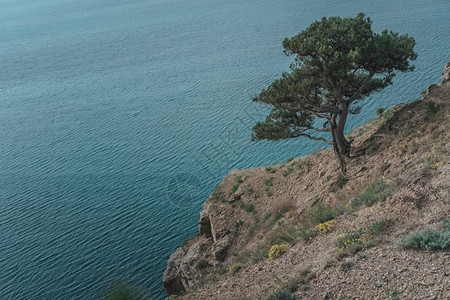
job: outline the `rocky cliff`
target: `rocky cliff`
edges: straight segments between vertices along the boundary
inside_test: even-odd
[[[356,129],[349,135],[353,148],[346,178],[341,176],[331,148],[301,158],[289,159],[284,164],[245,170],[232,170],[205,202],[200,216],[198,236],[186,241],[170,258],[164,276],[164,288],[169,295],[184,295],[182,299],[265,299],[271,295],[273,299],[377,299],[400,295],[406,299],[450,299],[450,268],[448,251],[425,252],[405,245],[405,236],[430,227],[441,233],[448,231],[448,248],[450,244],[450,230],[444,225],[450,222],[449,178],[449,125],[450,61],[442,75],[442,82],[424,91],[424,97],[408,104],[400,104],[385,112],[380,112],[379,117]],[[274,252],[273,245],[286,245],[287,251]],[[278,296],[285,292],[285,298]]]

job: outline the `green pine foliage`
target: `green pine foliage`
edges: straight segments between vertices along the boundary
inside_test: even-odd
[[[267,88],[262,90],[253,100],[271,105],[272,109],[264,121],[257,123],[253,128],[252,140],[278,140],[303,136],[311,139],[324,141],[334,147],[344,174],[346,165],[344,157],[350,152],[350,144],[343,135],[348,115],[359,113],[361,107],[358,103],[372,93],[391,85],[396,71],[405,72],[414,70],[409,61],[416,59],[417,55],[414,51],[415,40],[407,35],[385,30],[380,33],[373,32],[371,19],[361,13],[353,18],[329,17],[315,22],[294,37],[284,39],[283,44],[285,55],[295,56],[289,72],[284,73]],[[317,127],[317,119],[322,119],[321,125]]]

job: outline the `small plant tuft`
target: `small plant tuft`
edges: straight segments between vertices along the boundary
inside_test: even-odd
[[[286,161],[286,163],[288,163],[294,160],[296,158],[292,157],[289,157]]]
[[[274,173],[278,170],[276,168],[268,167],[266,167],[265,170],[270,173]]]
[[[268,186],[272,186],[273,184],[273,177],[268,177],[270,178],[266,178],[264,182],[265,185]]]
[[[341,264],[341,271],[346,272],[350,270],[354,265],[354,263],[352,262],[345,262]]]
[[[293,295],[288,291],[284,289],[279,289],[271,294],[267,299],[268,300],[296,300],[296,297]]]
[[[283,172],[283,177],[287,177],[288,175],[294,171],[294,168],[290,167],[288,167],[288,169]]]
[[[256,210],[254,210],[254,205],[252,204],[250,204],[246,206],[245,209],[246,212],[252,213]]]
[[[344,175],[343,175],[340,173],[337,178],[336,182],[336,186],[342,189],[345,184],[347,181],[347,180]]]

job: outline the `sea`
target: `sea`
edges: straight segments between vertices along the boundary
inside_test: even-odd
[[[387,29],[415,37],[418,56],[415,72],[397,74],[391,86],[364,99],[361,114],[349,117],[347,132],[375,117],[377,107],[389,108],[397,103],[412,101],[431,83],[439,82],[444,65],[450,58],[450,4],[449,0],[341,1],[318,0],[0,0],[0,299],[99,299],[112,284],[125,281],[135,283],[154,299],[163,299],[162,276],[169,257],[182,242],[197,232],[199,215],[204,201],[230,170],[276,164],[323,148],[325,144],[301,138],[275,142],[251,142],[251,129],[256,122],[263,119],[269,108],[251,101],[252,97],[289,69],[292,58],[283,53],[282,40],[293,36],[324,16],[354,16],[361,11],[370,17],[377,32]]]

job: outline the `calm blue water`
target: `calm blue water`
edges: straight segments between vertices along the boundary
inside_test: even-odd
[[[282,53],[281,40],[297,33],[313,21],[325,15],[353,16],[362,11],[372,17],[376,31],[387,28],[416,37],[418,56],[416,72],[397,76],[394,86],[370,98],[359,116],[351,116],[349,129],[373,117],[376,108],[414,99],[429,83],[438,81],[445,61],[449,59],[450,11],[449,1],[379,1],[189,0],[0,0],[0,299],[96,299],[112,281],[122,278],[137,282],[156,298],[162,298],[162,274],[169,256],[183,240],[195,233],[202,202],[230,169],[278,163],[289,157],[304,154],[324,145],[300,139],[291,141],[250,143],[251,126],[262,117],[267,108],[251,103],[251,97],[287,69],[291,60]]]

